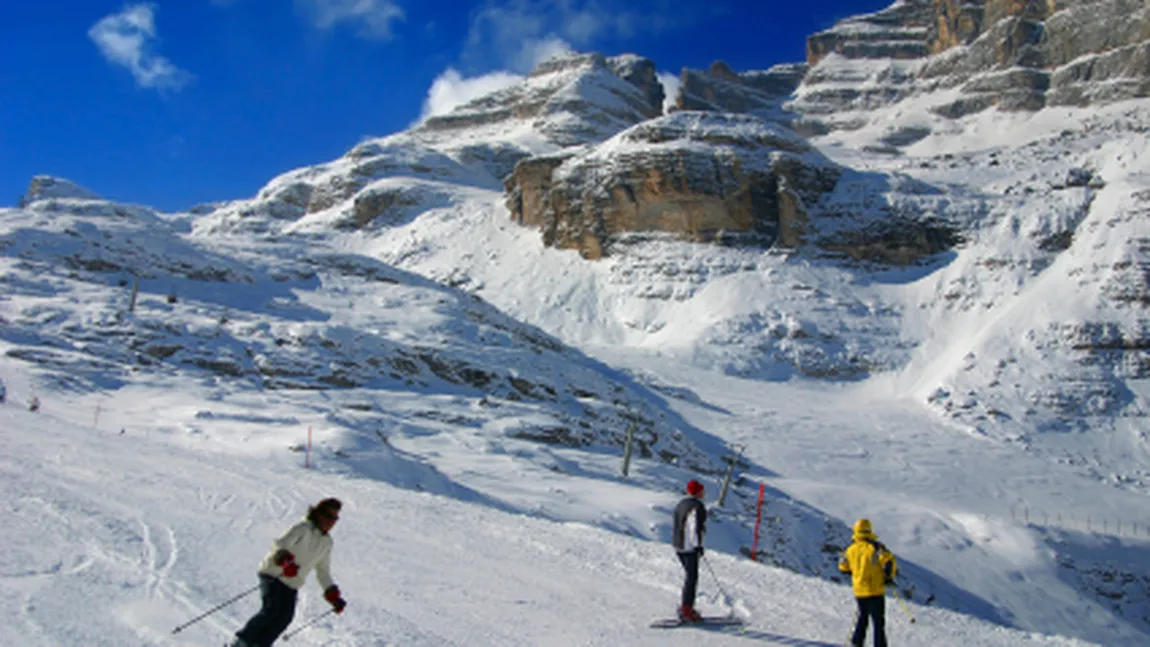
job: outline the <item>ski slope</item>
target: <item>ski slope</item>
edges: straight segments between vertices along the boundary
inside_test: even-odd
[[[745,630],[649,629],[648,621],[670,613],[677,601],[680,569],[669,546],[574,522],[557,522],[393,485],[338,470],[334,459],[318,459],[312,469],[303,469],[299,453],[283,451],[282,439],[252,434],[218,437],[171,430],[159,417],[149,431],[138,418],[131,434],[91,426],[84,405],[32,414],[12,400],[0,408],[4,450],[0,455],[0,478],[7,521],[6,548],[0,555],[0,644],[27,647],[220,645],[257,608],[256,596],[245,598],[173,636],[173,628],[255,585],[255,567],[274,537],[323,496],[339,496],[346,504],[334,535],[333,571],[350,605],[341,617],[328,616],[290,639],[290,644],[338,646],[605,645],[795,645],[819,647],[841,645],[852,619],[853,603],[848,588],[711,550],[701,579],[700,608],[710,614],[732,613],[748,620]],[[944,610],[910,605],[916,624],[891,600],[888,624],[894,644],[989,646],[1091,644],[1076,640],[1020,632]],[[303,589],[294,627],[327,610],[314,580]],[[598,495],[609,499],[616,486],[602,482]],[[10,385],[26,383],[7,365]],[[64,403],[65,396],[54,394],[44,399]],[[164,403],[177,410],[178,398]]]

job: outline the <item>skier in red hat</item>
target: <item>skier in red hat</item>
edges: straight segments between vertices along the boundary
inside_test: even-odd
[[[691,479],[686,486],[687,496],[680,501],[674,511],[672,541],[685,572],[685,579],[682,591],[681,605],[678,612],[680,619],[686,622],[699,622],[703,619],[694,608],[698,580],[699,562],[704,553],[703,540],[706,528],[707,510],[702,501],[704,494],[704,485],[697,480]]]

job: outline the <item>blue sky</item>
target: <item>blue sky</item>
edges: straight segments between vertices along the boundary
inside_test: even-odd
[[[207,201],[249,197],[279,172],[336,158],[364,137],[384,135],[405,129],[429,111],[441,111],[477,90],[527,71],[539,57],[564,48],[610,54],[633,52],[652,58],[663,73],[678,74],[682,67],[704,68],[721,58],[738,71],[803,60],[805,37],[847,16],[885,8],[891,0],[821,0],[809,4],[768,0],[423,0],[173,0],[146,3],[93,0],[62,0],[54,3],[6,2],[0,10],[0,205],[13,205],[33,175],[44,173],[68,178],[112,199],[177,211]]]

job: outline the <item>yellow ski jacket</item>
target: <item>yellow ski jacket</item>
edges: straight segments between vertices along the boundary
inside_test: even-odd
[[[884,596],[886,584],[891,583],[897,573],[897,563],[894,555],[881,544],[873,534],[861,534],[857,533],[853,536],[854,542],[845,550],[839,563],[839,570],[851,575],[854,594],[858,598]]]

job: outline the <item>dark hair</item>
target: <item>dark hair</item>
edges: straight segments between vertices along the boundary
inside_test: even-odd
[[[314,506],[310,507],[306,518],[314,523],[318,514],[337,512],[342,508],[342,504],[340,500],[334,497],[330,497],[322,500]]]

